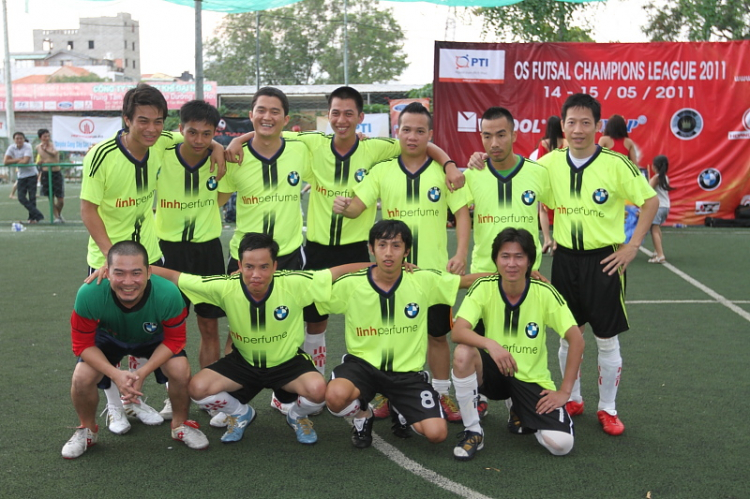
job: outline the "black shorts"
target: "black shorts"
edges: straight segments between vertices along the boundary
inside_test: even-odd
[[[304,254],[301,247],[289,254],[277,257],[277,270],[302,270],[303,266]],[[227,266],[226,274],[231,274],[239,269],[239,265],[238,260],[231,256],[230,257]]]
[[[111,365],[115,366],[120,363],[123,357],[127,355],[142,358],[149,358],[158,346],[162,343],[162,339],[148,343],[133,345],[126,344],[119,341],[110,336],[96,332],[95,344],[103,353]],[[165,384],[168,380],[159,367],[153,373],[158,384]],[[108,389],[111,385],[111,379],[105,375],[96,386],[101,389]],[[173,355],[173,357],[186,357],[186,353],[183,349],[181,352]],[[79,357],[77,362],[84,362],[83,358]]]
[[[614,252],[615,248],[603,248],[595,250],[575,251],[558,246],[552,263],[551,284],[561,293],[579,326],[589,323],[595,335],[601,338],[610,338],[629,329],[625,303],[626,275],[618,272],[610,276],[601,270],[605,267],[599,262]]]
[[[220,239],[217,238],[206,242],[173,242],[160,240],[159,244],[164,258],[164,267],[173,270],[201,276],[224,274],[223,252]],[[196,313],[199,317],[214,319],[226,316],[225,312],[217,306],[205,303],[197,303],[194,307]],[[183,294],[186,305],[190,304],[188,298]]]
[[[448,334],[451,330],[453,325],[452,310],[449,305],[440,304],[438,305],[434,305],[428,308],[428,332],[431,337],[442,337]]]
[[[547,414],[537,414],[536,405],[541,398],[540,394],[544,389],[539,384],[521,381],[513,377],[503,375],[490,355],[482,349],[478,349],[482,362],[482,384],[479,388],[479,392],[493,400],[504,400],[512,397],[513,405],[513,410],[519,418],[523,427],[540,430],[560,431],[574,435],[573,421],[564,406],[557,409]]]
[[[322,270],[341,265],[352,263],[369,262],[370,260],[367,242],[365,241],[345,245],[333,246],[326,246],[308,240],[305,247],[305,255],[307,259],[305,266],[305,270]],[[319,314],[315,304],[304,307],[304,321],[310,323],[317,323],[322,322],[328,319],[328,315],[323,315]]]
[[[318,372],[310,356],[300,349],[293,358],[279,365],[269,368],[262,368],[251,366],[233,346],[231,353],[206,367],[233,381],[242,385],[241,389],[229,393],[243,403],[247,403],[255,397],[264,387],[273,389],[278,399],[285,403],[291,402],[297,399],[297,395],[280,389],[307,372]]]
[[[379,370],[361,358],[346,353],[342,363],[333,370],[332,379],[339,378],[346,379],[352,382],[360,391],[360,403],[364,408],[379,392],[388,398],[390,402],[406,419],[409,425],[427,419],[444,417],[438,394],[428,381],[427,372],[388,372]]]
[[[53,196],[60,199],[64,199],[64,180],[62,171],[52,171],[52,188]],[[40,188],[40,197],[48,197],[49,186],[48,173],[47,171],[41,171]]]

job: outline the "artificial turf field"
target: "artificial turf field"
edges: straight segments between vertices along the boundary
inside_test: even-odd
[[[226,446],[218,441],[222,431],[208,427],[208,416],[192,405],[190,416],[200,422],[212,445],[205,451],[194,451],[170,439],[167,425],[147,427],[134,420],[130,433],[120,436],[109,433],[101,415],[99,443],[75,461],[64,460],[59,452],[78,422],[69,397],[70,380],[75,360],[70,347],[69,320],[75,294],[84,276],[87,233],[78,216],[78,184],[66,184],[65,226],[40,224],[20,233],[11,232],[11,222],[24,218],[26,212],[17,201],[9,199],[10,185],[0,185],[0,248],[1,252],[0,329],[0,417],[3,422],[0,443],[0,498],[160,497],[407,498],[480,497],[535,498],[749,498],[750,428],[747,422],[750,376],[746,375],[749,356],[750,304],[747,249],[750,245],[750,230],[691,228],[665,230],[665,250],[670,265],[649,265],[643,253],[628,268],[628,309],[632,330],[621,336],[624,368],[617,406],[627,431],[617,438],[605,435],[596,419],[597,383],[595,343],[589,331],[582,375],[586,413],[576,418],[576,445],[570,456],[554,458],[530,436],[510,435],[505,428],[507,413],[503,402],[491,402],[485,429],[485,447],[472,462],[455,462],[451,453],[460,425],[450,425],[448,441],[434,446],[418,436],[403,441],[390,434],[390,421],[376,421],[374,447],[362,451],[351,447],[347,423],[326,413],[313,418],[319,438],[317,445],[302,447],[282,417],[270,408],[268,390],[252,401],[259,414],[241,442]],[[343,319],[334,315],[328,331],[329,366],[336,364],[343,352]],[[187,350],[195,373],[199,333],[191,316]],[[164,390],[149,380],[143,388],[150,403],[161,410]],[[548,338],[554,379],[560,378],[556,362],[557,338]],[[544,257],[542,272],[549,276],[551,257]],[[37,200],[47,219],[46,197]],[[226,228],[222,238],[227,243],[232,229]]]

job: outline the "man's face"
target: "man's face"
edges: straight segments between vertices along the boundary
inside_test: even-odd
[[[428,117],[422,114],[410,113],[406,113],[401,116],[399,129],[398,133],[402,155],[408,157],[416,157],[425,155],[427,150],[427,146],[432,137],[432,130],[429,129],[429,121]]]
[[[129,130],[128,139],[128,144],[137,144],[144,148],[148,148],[155,144],[159,138],[163,130],[164,124],[164,120],[160,110],[153,106],[136,106],[132,121],[125,117],[124,118],[125,123]]]
[[[513,145],[516,141],[517,135],[506,117],[492,120],[482,120],[481,125],[481,133],[482,141],[485,151],[488,155],[494,164],[500,164],[513,154]]]
[[[599,124],[594,118],[593,113],[589,108],[578,107],[568,108],[563,125],[563,131],[568,142],[570,148],[575,151],[588,152],[595,144],[595,137]]]
[[[179,129],[184,137],[184,143],[183,147],[187,146],[194,155],[199,156],[206,156],[210,147],[215,134],[215,127],[204,121],[190,121],[180,125]]]
[[[257,250],[246,251],[241,255],[240,269],[242,276],[243,282],[251,294],[258,296],[265,294],[273,279],[273,274],[276,270],[278,264],[272,260],[271,252],[268,248],[255,249]]]
[[[254,108],[250,113],[250,118],[253,124],[256,136],[267,138],[278,138],[289,120],[289,116],[285,116],[282,102],[278,97],[262,95],[257,98]]]
[[[50,134],[48,133],[44,133],[40,138],[41,142],[44,144],[48,144],[50,141]]]
[[[111,289],[114,291],[119,301],[129,309],[139,303],[144,293],[151,274],[150,266],[145,265],[141,255],[112,255],[112,264],[108,266],[107,271]]]
[[[525,280],[527,271],[529,267],[529,259],[519,243],[515,242],[507,242],[501,246],[495,262],[499,273],[505,281],[512,282],[516,282],[520,280]]]
[[[18,135],[14,136],[14,142],[18,149],[22,148],[25,142],[25,140],[23,136],[21,135]]]
[[[376,239],[374,245],[370,245],[370,251],[375,258],[378,269],[384,272],[389,273],[401,272],[402,265],[409,252],[406,248],[400,233],[395,238],[389,239]]]
[[[335,97],[331,101],[328,116],[334,135],[342,139],[351,139],[356,133],[356,127],[364,120],[364,113],[359,113],[357,107],[356,102],[352,99],[343,99]]]

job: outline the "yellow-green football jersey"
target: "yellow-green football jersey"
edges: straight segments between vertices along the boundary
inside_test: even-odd
[[[315,302],[327,302],[330,298],[332,278],[329,270],[316,271],[277,271],[264,299],[260,301],[254,300],[242,280],[241,274],[210,276],[201,277],[182,273],[178,283],[181,291],[194,303],[209,303],[217,306],[226,312],[234,346],[246,361],[253,366],[261,368],[271,368],[289,360],[294,357],[304,341],[303,308]]]
[[[484,324],[486,337],[495,341],[505,348],[513,357],[518,367],[515,377],[521,381],[538,384],[546,389],[556,390],[548,366],[548,354],[546,344],[546,332],[548,327],[552,328],[562,337],[576,322],[565,301],[556,289],[550,284],[535,280],[527,280],[526,288],[519,302],[511,306],[502,289],[500,276],[497,274],[480,278],[469,289],[456,316],[467,320],[473,328],[481,318]]]
[[[623,155],[597,146],[596,153],[579,169],[570,161],[567,148],[554,150],[539,159],[539,163],[548,170],[555,203],[554,238],[563,247],[575,250],[588,250],[609,247],[623,243],[625,239],[624,226],[624,208],[626,199],[640,207],[647,199],[656,195],[636,165]]]

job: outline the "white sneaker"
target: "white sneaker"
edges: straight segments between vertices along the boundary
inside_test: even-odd
[[[209,442],[207,438],[199,429],[199,425],[196,421],[188,420],[179,426],[171,429],[171,435],[173,439],[184,442],[189,448],[199,450],[205,449],[209,446]]]
[[[171,401],[168,397],[164,402],[164,407],[159,413],[164,420],[171,420],[173,416],[172,406]]]
[[[136,417],[143,423],[147,425],[159,425],[164,422],[164,418],[155,409],[148,405],[143,400],[139,398],[139,403],[129,403],[123,404],[123,408],[126,414],[131,417]]]
[[[132,428],[127,418],[123,407],[112,405],[114,404],[107,404],[102,414],[107,411],[107,425],[109,430],[113,433],[121,435],[126,433]]]
[[[214,410],[210,410],[212,411],[208,411],[209,415],[212,416],[209,424],[212,427],[219,428],[223,428],[227,426],[228,422],[228,416],[226,413]]]
[[[67,441],[62,450],[62,456],[66,459],[74,459],[80,456],[90,447],[96,444],[98,436],[98,424],[97,426],[97,430],[92,432],[91,430],[85,427],[79,427],[71,438]]]
[[[271,407],[277,410],[283,414],[283,415],[287,415],[292,406],[293,406],[294,402],[288,403],[283,403],[279,401],[276,397],[274,393],[272,393],[271,404],[270,402]]]

